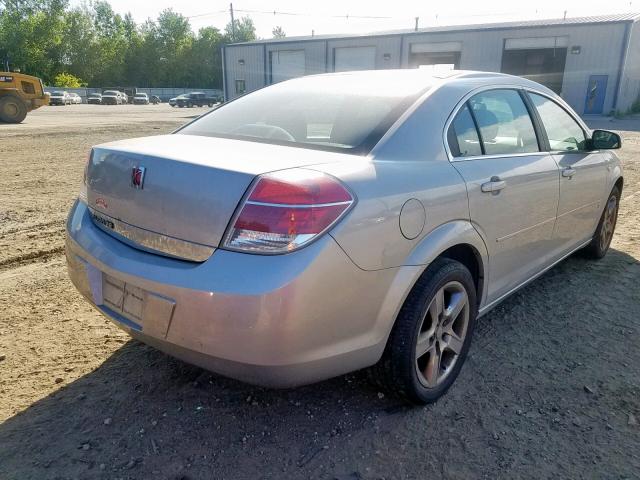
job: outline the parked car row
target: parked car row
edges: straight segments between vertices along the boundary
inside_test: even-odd
[[[182,108],[186,107],[205,106],[211,107],[215,104],[221,102],[221,98],[214,96],[209,96],[202,92],[192,92],[170,99],[169,104],[173,107],[178,107]],[[116,90],[106,90],[102,93],[93,92],[87,95],[87,104],[121,105],[129,103],[129,97],[126,93]],[[79,104],[83,103],[81,97],[76,93],[70,93],[66,91],[55,91],[51,93],[49,105],[60,105]],[[139,105],[158,104],[163,102],[159,96],[140,92],[133,95],[132,104]]]
[[[59,105],[82,104],[82,99],[78,94],[74,93],[70,93],[66,91],[55,91],[51,93],[49,103],[51,105]]]

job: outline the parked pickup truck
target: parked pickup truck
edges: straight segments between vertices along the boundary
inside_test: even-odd
[[[208,96],[202,92],[190,92],[190,93],[178,96],[176,99],[176,105],[181,108],[186,107],[203,106],[207,106],[211,107],[220,100],[216,97]]]

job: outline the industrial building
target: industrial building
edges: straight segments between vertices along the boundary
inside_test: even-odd
[[[626,112],[640,96],[640,14],[621,14],[604,16],[427,28],[360,35],[335,35],[281,38],[226,45],[223,50],[224,92],[227,100],[274,83],[303,75],[354,70],[404,68],[458,69],[503,72],[530,78],[547,86],[561,95],[580,114],[608,114],[613,111]]]

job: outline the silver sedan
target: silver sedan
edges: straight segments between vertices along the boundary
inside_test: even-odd
[[[366,367],[391,391],[417,404],[436,400],[453,384],[467,355],[476,321],[503,299],[577,250],[596,260],[607,253],[614,231],[623,182],[621,164],[612,150],[621,147],[620,136],[609,131],[591,131],[561,98],[539,84],[513,76],[476,72],[453,72],[437,77],[419,69],[318,75],[282,82],[229,102],[169,135],[120,141],[93,147],[86,167],[84,188],[68,216],[67,257],[72,282],[97,309],[136,338],[184,360],[222,374],[256,384],[283,388],[313,382]]]

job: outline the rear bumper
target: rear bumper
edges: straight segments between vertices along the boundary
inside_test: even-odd
[[[402,269],[390,269],[374,272],[365,272],[354,265],[329,235],[298,251],[286,255],[266,256],[237,253],[219,249],[204,263],[192,263],[143,252],[124,244],[100,230],[91,221],[85,204],[77,201],[68,217],[66,250],[69,274],[76,287],[96,308],[136,338],[172,355],[215,372],[255,384],[274,387],[286,387],[314,382],[372,365],[380,358],[402,293],[390,287]],[[139,319],[126,318],[108,307],[103,297],[103,281],[106,276],[145,292],[147,299]]]

